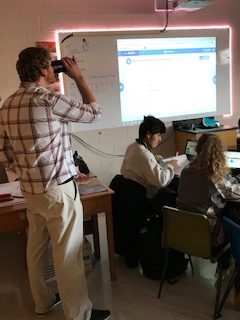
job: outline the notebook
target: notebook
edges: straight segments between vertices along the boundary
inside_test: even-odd
[[[240,152],[238,151],[225,151],[225,155],[227,164],[228,167],[232,169],[240,169]]]
[[[167,162],[171,160],[177,160],[178,162],[178,168],[174,170],[174,172],[175,176],[176,176],[180,177],[182,170],[189,164],[189,160],[187,159],[186,154],[181,154],[176,156],[163,159],[165,166],[167,164],[164,162]]]
[[[188,139],[186,143],[185,149],[185,153],[187,157],[187,158],[189,161],[193,160],[197,153],[196,152],[197,140],[190,140]]]
[[[101,184],[90,185],[84,184],[86,185],[79,185],[79,189],[80,195],[92,194],[95,193],[102,192],[108,190],[107,186],[105,186]]]

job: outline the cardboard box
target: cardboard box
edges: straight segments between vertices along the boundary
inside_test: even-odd
[[[91,244],[86,237],[84,237],[83,248],[83,260],[84,264],[85,272],[89,272],[92,271],[92,251]]]
[[[83,247],[83,256],[84,268],[86,273],[92,271],[93,267],[92,258],[92,251],[91,244],[87,238],[85,237],[84,236]],[[55,272],[53,263],[52,258],[51,258],[49,262],[47,270],[45,275],[45,279],[48,281],[56,280],[55,279]]]

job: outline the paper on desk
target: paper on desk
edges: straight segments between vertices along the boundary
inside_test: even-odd
[[[3,202],[0,203],[0,207],[10,206],[18,203],[22,203],[26,201],[25,200],[23,197],[20,187],[19,181],[13,181],[15,182],[4,183],[0,184],[0,194],[9,193],[14,197],[14,199],[9,201]]]
[[[96,184],[94,185],[79,185],[79,189],[80,195],[91,194],[100,192],[105,191],[108,189],[107,186],[105,186],[100,184]]]

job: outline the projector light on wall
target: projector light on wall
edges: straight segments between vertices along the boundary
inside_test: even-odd
[[[167,11],[165,10],[172,11],[172,10],[179,11],[193,11],[201,9],[207,6],[212,4],[214,0],[155,0],[155,11]]]

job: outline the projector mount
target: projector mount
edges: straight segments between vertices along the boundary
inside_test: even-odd
[[[214,0],[155,0],[155,11],[193,11],[201,9],[207,6],[212,4]]]

